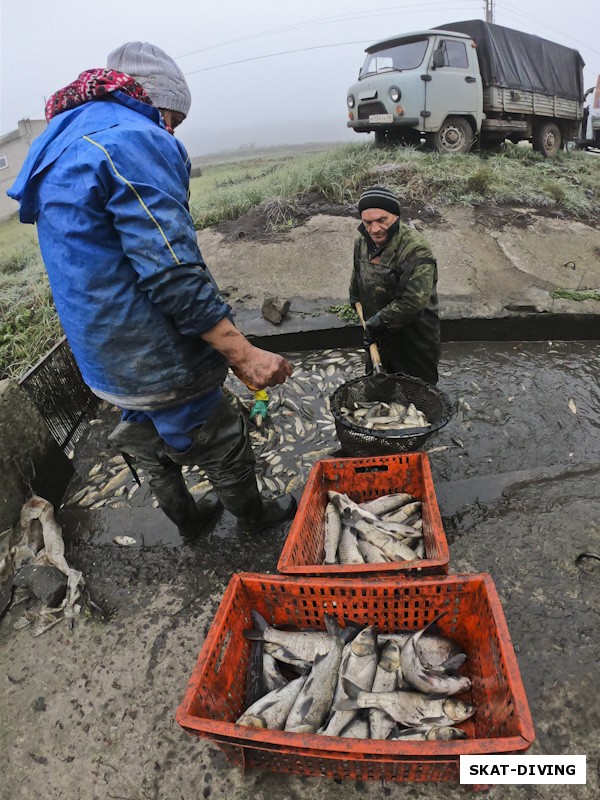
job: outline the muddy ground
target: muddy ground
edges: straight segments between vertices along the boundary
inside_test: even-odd
[[[575,289],[600,287],[600,232],[594,220],[567,219],[560,213],[522,207],[482,206],[415,207],[403,210],[402,220],[412,224],[427,237],[438,261],[439,277],[438,288],[442,318],[473,317],[491,317],[513,312],[554,312],[597,313],[598,301],[578,302],[552,299],[551,292],[556,287]],[[269,227],[269,207],[253,211],[236,220],[200,232],[198,237],[203,256],[229,301],[241,308],[260,308],[266,295],[292,298],[292,312],[300,299],[321,301],[322,307],[346,302],[352,264],[353,240],[359,222],[355,207],[324,204],[315,197],[309,197],[293,211],[293,225],[281,224]]]
[[[0,674],[4,683],[0,736],[2,795],[17,800],[106,800],[225,798],[232,800],[333,800],[338,797],[436,799],[472,795],[466,787],[431,784],[344,783],[258,772],[243,774],[211,743],[191,738],[179,729],[173,718],[224,589],[234,571],[274,572],[288,525],[257,537],[240,534],[227,514],[194,542],[184,542],[140,489],[127,507],[89,509],[66,507],[58,514],[67,542],[67,560],[83,570],[90,591],[104,612],[81,617],[71,629],[63,622],[35,639],[30,628],[13,630],[23,607],[12,608],[0,624]],[[600,688],[599,561],[582,553],[600,554],[599,496],[600,408],[598,393],[599,343],[546,342],[526,344],[447,344],[444,348],[439,386],[451,397],[456,411],[450,423],[426,442],[450,550],[451,572],[489,572],[497,584],[537,733],[531,754],[588,754],[587,786],[495,786],[490,798],[548,798],[589,800],[599,795],[600,712],[597,699]],[[331,388],[345,380],[361,355],[331,351],[326,354],[294,355],[295,377],[315,375],[311,396],[319,405]],[[80,486],[102,452],[116,413],[106,407],[77,449],[75,461]],[[338,443],[331,428],[320,424],[315,429],[324,455],[337,453]],[[304,455],[291,464],[304,477],[315,455],[310,442],[298,446]],[[295,420],[278,403],[271,424],[286,433]],[[111,540],[120,533],[142,540],[134,549],[121,549]],[[265,461],[270,450],[255,436],[254,447]],[[292,385],[278,397],[298,398]]]

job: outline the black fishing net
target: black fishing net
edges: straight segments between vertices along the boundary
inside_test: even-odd
[[[419,449],[430,436],[445,425],[452,416],[452,408],[449,400],[442,391],[418,378],[402,374],[381,374],[355,378],[341,386],[330,396],[330,406],[335,422],[337,434],[343,451],[347,456],[358,457],[380,455],[390,455]],[[431,426],[426,429],[420,428],[408,428],[395,432],[374,430],[359,426],[351,422],[341,413],[341,409],[351,404],[366,402],[395,402],[406,405],[412,402],[416,408],[424,413]]]

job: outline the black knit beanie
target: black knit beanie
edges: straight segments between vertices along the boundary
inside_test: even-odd
[[[379,186],[372,186],[365,189],[360,196],[358,203],[358,209],[359,215],[363,211],[370,208],[375,208],[382,209],[398,216],[400,215],[400,203],[398,199],[389,189]]]

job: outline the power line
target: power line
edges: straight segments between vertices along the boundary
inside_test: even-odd
[[[224,67],[273,57],[319,49],[334,47],[363,44],[373,41],[369,38],[368,40],[340,43],[307,47],[293,50],[282,51],[277,53],[267,54],[239,60],[217,65],[207,67],[184,73],[186,75],[191,75]]]
[[[410,13],[423,12],[423,2],[417,4],[394,6],[353,13],[344,14],[306,21],[271,29],[255,34],[251,34],[204,47],[176,56],[177,60],[188,56],[244,41],[294,30],[304,27],[311,27],[316,25],[336,23],[342,21],[350,21],[381,16],[390,16],[401,10]],[[439,0],[434,0],[440,8],[430,8],[426,10],[435,12],[445,10],[449,7],[470,2],[480,8],[480,0],[449,0],[440,4]],[[475,10],[471,7],[452,8],[452,9],[455,10]]]

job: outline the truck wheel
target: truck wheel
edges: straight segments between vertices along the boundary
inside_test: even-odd
[[[448,117],[444,122],[438,131],[433,134],[432,139],[433,146],[436,151],[440,153],[455,154],[462,154],[468,152],[473,143],[473,132],[469,123],[464,119],[460,117]]]
[[[544,122],[534,128],[533,137],[533,149],[540,153],[547,158],[553,158],[558,152],[562,143],[562,139],[560,130],[556,123],[550,122]]]

